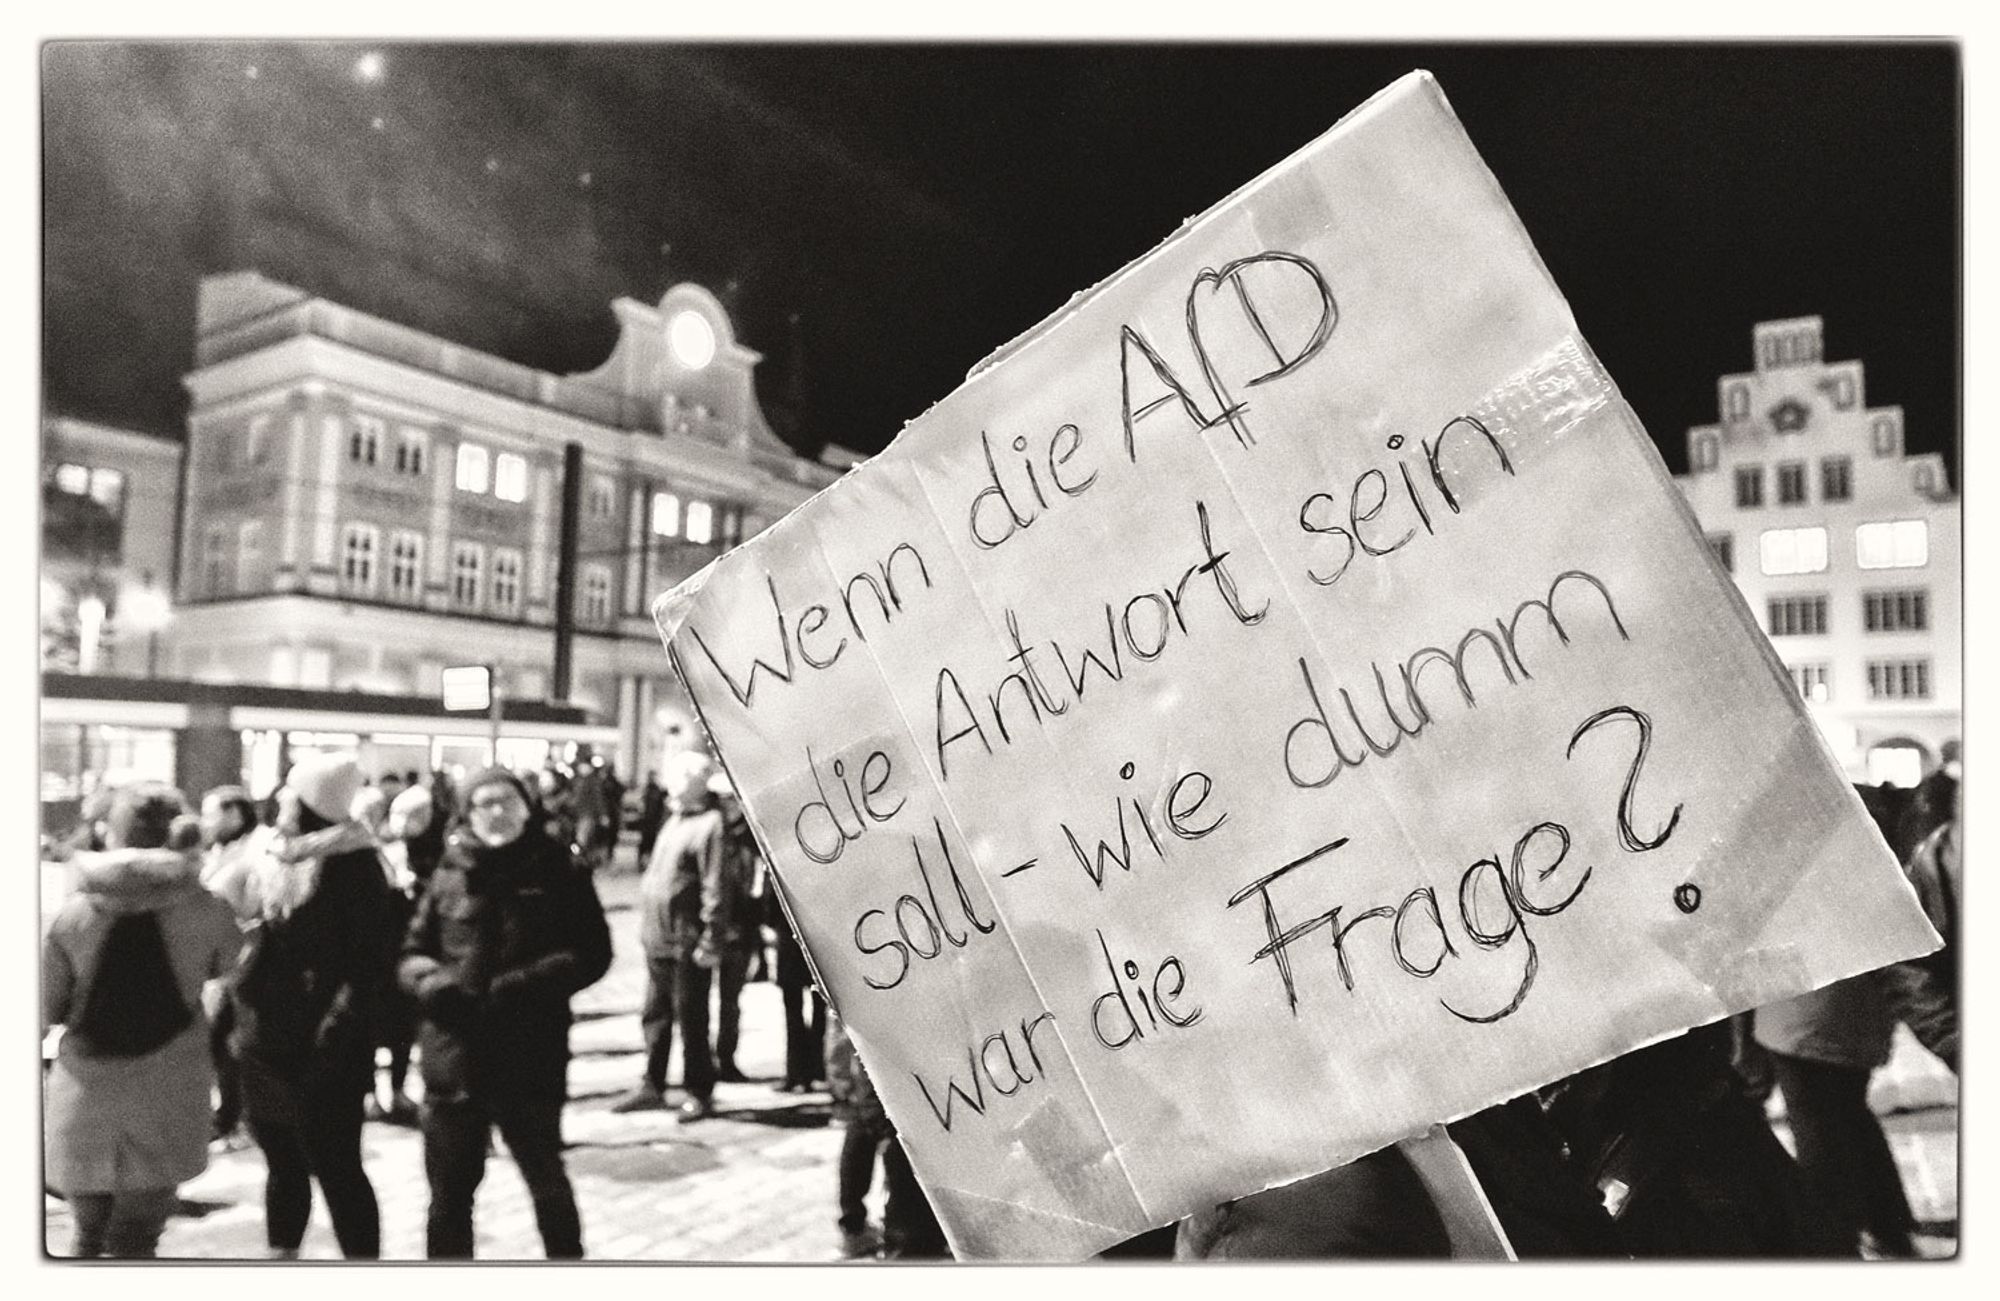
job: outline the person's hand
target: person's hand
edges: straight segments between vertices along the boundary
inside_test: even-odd
[[[708,938],[705,937],[698,942],[693,955],[693,961],[703,969],[714,970],[720,965],[721,955]]]
[[[416,993],[417,1000],[427,1016],[437,1023],[446,1025],[462,1022],[476,1010],[478,1000],[451,972],[440,970],[427,975],[419,982]]]

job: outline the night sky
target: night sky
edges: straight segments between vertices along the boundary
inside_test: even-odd
[[[959,383],[978,361],[1318,134],[1400,73],[1430,68],[1519,213],[1591,343],[1678,471],[1686,427],[1715,419],[1715,377],[1751,367],[1750,328],[1763,318],[1823,314],[1828,359],[1863,359],[1871,404],[1903,404],[1911,450],[1943,450],[1956,483],[1960,369],[1960,64],[1952,45],[515,45],[51,43],[43,50],[46,409],[175,436],[183,431],[198,276],[249,268],[357,308],[555,373],[595,369],[614,343],[613,297],[652,300],[683,278],[707,285],[729,306],[743,341],[765,354],[759,394],[778,431],[807,452],[830,440],[870,453]]]

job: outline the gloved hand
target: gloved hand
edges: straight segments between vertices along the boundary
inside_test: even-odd
[[[454,973],[439,969],[427,975],[417,984],[416,997],[425,1014],[440,1025],[458,1024],[470,1017],[477,1009],[479,999],[458,980]]]

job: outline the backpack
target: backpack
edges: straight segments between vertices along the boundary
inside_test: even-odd
[[[101,947],[82,1011],[68,1027],[90,1056],[139,1057],[160,1049],[194,1022],[193,1012],[183,1000],[156,913],[136,912],[117,915]]]

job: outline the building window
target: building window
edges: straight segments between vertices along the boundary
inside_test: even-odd
[[[1935,481],[1933,467],[1928,464],[1918,464],[1913,470],[1913,485],[1918,494],[1928,496],[1933,494],[1935,490]]]
[[[1741,383],[1727,385],[1726,391],[1726,404],[1725,417],[1730,420],[1741,420],[1747,418],[1749,410],[1750,400],[1747,386]]]
[[[581,608],[579,614],[581,621],[596,626],[610,621],[612,581],[609,567],[601,565],[587,565],[581,571]]]
[[[1786,575],[1824,572],[1828,566],[1827,530],[1816,526],[1806,528],[1767,530],[1760,534],[1760,570],[1765,575]]]
[[[227,525],[214,524],[205,532],[202,562],[203,592],[210,596],[227,595],[230,589],[227,562]]]
[[[1735,473],[1735,500],[1738,507],[1744,508],[1759,507],[1764,502],[1763,479],[1763,469],[1761,465],[1739,467]]]
[[[518,612],[520,595],[521,553],[513,549],[496,549],[493,555],[491,594],[494,613],[512,615]]]
[[[1927,659],[1869,661],[1866,666],[1868,698],[1872,700],[1926,699],[1930,697],[1929,663]]]
[[[1846,501],[1852,498],[1851,458],[1846,456],[1825,457],[1821,462],[1822,501]]]
[[[707,544],[714,540],[714,513],[712,505],[706,501],[694,499],[687,502],[686,507],[684,535],[689,542]]]
[[[1807,500],[1807,478],[1805,462],[1784,462],[1776,467],[1778,502],[1784,505],[1804,504]]]
[[[268,411],[253,415],[248,423],[242,458],[246,465],[260,465],[265,458],[268,444],[268,430],[273,416]]]
[[[371,595],[375,587],[377,544],[379,536],[376,526],[364,524],[350,524],[344,529],[342,544],[342,583],[347,591]]]
[[[615,505],[615,483],[610,477],[600,475],[591,477],[586,508],[591,518],[608,519],[613,516]]]
[[[424,471],[427,448],[427,437],[423,431],[403,426],[399,431],[393,466],[397,472],[420,476]]]
[[[1906,631],[1928,631],[1927,590],[1920,588],[1864,592],[1864,629],[1869,632]]]
[[[1714,469],[1719,461],[1719,439],[1714,432],[1705,432],[1697,435],[1694,441],[1693,452],[1693,470],[1704,471]]]
[[[486,448],[478,444],[464,443],[458,446],[456,464],[456,487],[464,491],[484,494],[488,488],[489,456]]]
[[[260,586],[257,576],[260,560],[261,544],[264,525],[262,521],[250,520],[240,524],[238,531],[238,541],[236,563],[236,587],[238,591],[247,592],[255,591]]]
[[[718,507],[719,530],[718,541],[724,546],[733,547],[742,541],[744,513],[743,508],[736,504],[724,504]]]
[[[513,453],[500,453],[495,460],[494,471],[494,488],[496,497],[511,502],[519,502],[525,499],[527,492],[527,462],[524,456]]]
[[[1852,409],[1855,399],[1855,383],[1853,375],[1843,372],[1833,377],[1830,383],[1822,386],[1829,390],[1834,408],[1841,410]]]
[[[1767,602],[1769,635],[1776,636],[1823,635],[1827,632],[1827,597],[1823,595],[1773,598]]]
[[[1734,573],[1733,554],[1733,535],[1728,533],[1706,535],[1706,541],[1711,552],[1726,572]]]
[[[392,599],[414,604],[420,597],[423,548],[423,540],[420,534],[409,531],[398,531],[392,535],[389,550],[389,594]]]
[[[1862,524],[1856,531],[1856,553],[1858,566],[1863,569],[1906,568],[1922,567],[1927,564],[1927,524],[1922,519]]]
[[[1871,434],[1873,454],[1879,458],[1895,456],[1900,450],[1899,430],[1894,416],[1876,416],[1871,423]]]
[[[377,417],[359,414],[354,414],[351,418],[349,453],[350,461],[370,465],[377,464],[386,432],[386,424]]]
[[[126,477],[118,470],[61,463],[43,483],[42,491],[44,552],[47,556],[81,558],[96,562],[116,562],[121,558]]]
[[[484,551],[477,543],[456,543],[453,550],[452,587],[453,604],[459,609],[476,610],[480,603],[484,564]]]
[[[652,497],[651,530],[655,535],[669,537],[679,536],[680,531],[680,500],[674,493],[657,490]]]
[[[1816,703],[1825,703],[1830,700],[1830,666],[1824,662],[1813,662],[1787,666],[1794,685],[1803,699]]]

